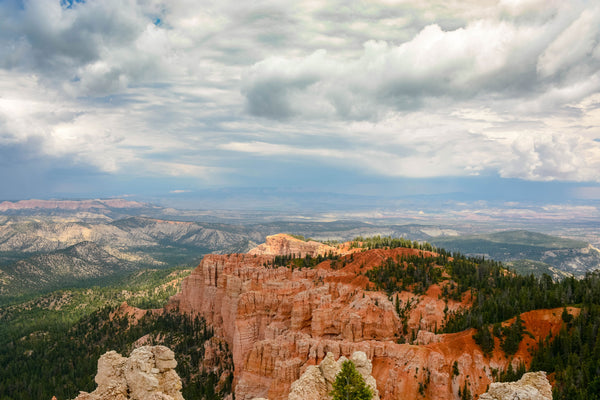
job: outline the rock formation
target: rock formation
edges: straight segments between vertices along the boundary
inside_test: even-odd
[[[333,355],[330,351],[318,366],[309,366],[296,382],[292,383],[288,400],[325,400],[331,398],[329,394],[332,390],[337,375],[341,369],[342,363],[347,360],[343,355],[336,362]],[[375,378],[371,375],[372,369],[372,365],[364,352],[354,352],[351,357],[354,365],[374,394],[371,400],[379,400],[379,393],[377,389]]]
[[[523,400],[552,400],[552,389],[544,371],[527,373],[518,381],[505,383],[492,383],[487,393],[482,394],[478,400],[512,400],[516,399]]]
[[[233,358],[235,399],[267,398],[273,400],[286,400],[293,384],[306,371],[318,380],[315,369],[331,352],[334,358],[349,357],[356,351],[363,351],[372,362],[372,373],[382,400],[402,398],[455,399],[460,388],[468,384],[473,395],[484,393],[493,379],[492,370],[506,369],[509,361],[496,343],[496,351],[487,358],[473,339],[474,330],[442,335],[435,333],[435,328],[442,326],[445,312],[452,312],[469,305],[470,297],[466,294],[462,301],[444,300],[441,294],[441,285],[432,285],[426,293],[418,295],[403,290],[398,296],[399,305],[408,310],[407,326],[408,334],[402,332],[402,322],[396,311],[396,299],[379,292],[364,289],[371,284],[363,273],[390,258],[411,255],[432,256],[429,252],[413,249],[398,248],[369,250],[346,255],[337,260],[326,260],[315,268],[293,269],[284,267],[272,268],[273,255],[245,254],[207,255],[182,285],[182,291],[170,301],[169,308],[202,316],[227,342]],[[527,331],[533,336],[525,335],[512,361],[514,367],[531,359],[530,349],[536,346],[539,338],[557,334],[562,324],[561,309],[532,311],[521,315]],[[454,374],[452,366],[456,362],[460,374]],[[577,309],[568,309],[573,315]]]
[[[183,400],[181,393],[182,383],[174,369],[177,364],[174,358],[174,353],[168,348],[164,346],[142,346],[132,351],[129,358],[124,357],[114,351],[110,351],[101,356],[98,362],[98,370],[95,380],[98,386],[94,392],[90,393],[83,392],[74,400]]]
[[[336,248],[316,241],[305,241],[298,239],[286,234],[278,234],[266,237],[266,242],[250,250],[247,254],[258,255],[291,255],[293,254],[299,257],[305,257],[307,254],[313,257],[319,255],[325,255],[330,252],[334,253],[338,252]]]

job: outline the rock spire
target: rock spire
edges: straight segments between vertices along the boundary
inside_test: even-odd
[[[164,346],[143,346],[133,350],[129,358],[124,357],[114,351],[110,351],[101,356],[98,362],[98,370],[95,380],[98,386],[94,392],[90,393],[83,392],[74,400],[184,400],[181,393],[182,383],[174,369],[177,365],[173,351]]]

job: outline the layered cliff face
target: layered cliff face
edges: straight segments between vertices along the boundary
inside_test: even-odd
[[[266,236],[266,242],[250,250],[247,254],[258,255],[296,255],[299,257],[323,255],[330,253],[336,253],[338,250],[334,247],[315,241],[304,241],[285,234]]]
[[[408,334],[402,332],[402,322],[393,299],[382,293],[364,289],[372,286],[364,273],[389,258],[414,255],[431,256],[429,252],[413,249],[398,248],[387,250],[372,250],[345,255],[334,261],[326,260],[313,269],[272,268],[273,255],[243,254],[206,256],[194,272],[184,281],[181,293],[171,300],[169,307],[203,316],[228,343],[232,351],[235,370],[235,399],[267,398],[271,400],[287,399],[292,384],[311,366],[318,365],[330,352],[336,359],[362,350],[372,362],[372,373],[382,400],[402,398],[456,399],[460,388],[467,386],[473,395],[484,393],[492,380],[493,370],[506,369],[509,361],[501,350],[496,337],[496,351],[487,358],[473,339],[474,330],[442,335],[435,334],[435,326],[442,326],[444,314],[469,305],[470,298],[465,294],[461,302],[442,299],[440,285],[432,285],[425,294],[417,295],[403,290],[398,297],[406,311]],[[515,367],[520,361],[529,362],[529,349],[536,346],[538,338],[557,333],[560,328],[562,309],[529,312],[522,315],[526,330],[533,335],[526,335],[512,361]]]

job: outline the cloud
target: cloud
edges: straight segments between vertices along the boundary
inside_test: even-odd
[[[600,5],[594,8],[585,10],[563,31],[555,38],[538,58],[537,69],[541,77],[550,77],[561,72],[569,73],[569,72],[580,75],[588,76],[599,70],[600,64]]]
[[[519,178],[529,180],[591,181],[597,180],[597,172],[600,167],[600,146],[592,146],[576,137],[570,137],[558,135],[533,137],[523,135],[514,141],[512,145],[511,158],[500,168],[500,175],[509,178]]]
[[[498,98],[529,98],[537,94],[584,82],[598,72],[598,61],[592,54],[598,44],[600,20],[600,8],[583,11],[571,21],[567,21],[561,16],[541,24],[524,24],[498,19],[474,20],[464,27],[448,31],[435,24],[426,26],[408,41],[395,46],[388,41],[366,41],[361,56],[344,59],[320,49],[305,57],[286,58],[280,57],[269,58],[255,64],[243,78],[243,92],[247,100],[248,111],[254,115],[277,119],[296,117],[321,118],[326,116],[344,119],[381,119],[387,112],[409,110],[426,107],[428,99],[445,98],[449,101],[464,101],[476,99],[494,101]],[[547,80],[551,75],[577,65],[579,69],[571,76]]]
[[[57,87],[62,87],[75,96],[88,95],[97,96],[121,91],[133,84],[163,78],[172,72],[169,55],[172,50],[166,30],[152,24],[153,7],[150,1],[145,8],[134,1],[97,1],[75,2],[69,5],[56,1],[29,0],[23,3],[22,8],[15,2],[8,2],[1,5],[0,14],[4,16],[3,25],[0,29],[0,56],[0,67],[22,71],[35,71],[50,84]]]
[[[271,182],[311,181],[301,171],[331,170],[348,180],[491,176],[541,181],[598,181],[600,106],[600,7],[584,1],[503,0],[499,2],[378,0],[351,4],[345,1],[301,2],[273,1],[200,3],[190,0],[99,1],[65,2],[46,0],[0,1],[0,154],[7,156],[3,173],[9,177],[11,165],[20,165],[23,171],[63,171],[61,176],[92,176],[111,177],[117,181],[174,181],[182,185],[267,185]],[[316,177],[315,186],[334,178]]]

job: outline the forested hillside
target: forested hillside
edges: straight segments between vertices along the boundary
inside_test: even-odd
[[[540,276],[518,274],[505,267],[502,263],[480,257],[468,257],[458,253],[451,253],[426,243],[419,243],[400,238],[366,238],[358,237],[350,245],[365,250],[405,247],[433,252],[418,255],[390,258],[364,273],[373,285],[372,289],[385,292],[396,306],[396,311],[404,323],[412,304],[404,304],[398,300],[398,295],[405,290],[419,295],[427,292],[432,285],[441,285],[441,298],[457,300],[468,298],[471,304],[455,312],[447,312],[443,326],[439,326],[439,332],[451,333],[476,328],[475,341],[489,357],[497,344],[507,358],[515,354],[524,336],[529,335],[519,315],[534,310],[564,308],[562,318],[565,323],[558,336],[543,338],[534,352],[530,371],[543,370],[554,375],[554,399],[600,399],[600,305],[600,271],[588,272],[582,279],[566,278],[555,282],[547,273]],[[288,257],[279,259],[279,264],[299,268],[316,266],[309,257],[298,259]],[[516,380],[527,370],[522,364],[519,368],[498,371],[496,378],[500,380]],[[343,268],[354,256],[350,258],[337,257],[330,264],[336,268]],[[578,316],[574,316],[566,310],[568,306],[580,310]],[[511,324],[500,324],[514,318]]]
[[[483,257],[505,262],[511,262],[516,271],[526,274],[532,273],[538,276],[547,273],[555,279],[561,279],[566,276],[573,275],[579,277],[584,276],[586,272],[600,268],[600,251],[586,242],[534,232],[520,230],[518,231],[505,231],[487,234],[447,237],[429,238],[432,243],[449,251],[456,251],[469,255]]]
[[[0,304],[28,295],[74,286],[106,285],[119,279],[130,272],[146,268],[168,268],[179,265],[196,266],[204,254],[215,252],[228,252],[247,251],[251,243],[247,235],[234,232],[234,228],[223,225],[215,227],[210,224],[159,220],[150,218],[130,217],[114,221],[92,221],[66,220],[47,217],[3,217],[0,221]]]
[[[147,344],[164,344],[174,350],[178,364],[177,370],[184,384],[183,392],[186,399],[200,398],[217,399],[230,391],[231,375],[227,370],[231,364],[228,360],[226,344],[212,339],[212,331],[202,320],[177,313],[148,313],[136,316],[120,308],[121,302],[125,301],[146,309],[162,307],[168,298],[178,290],[181,280],[189,274],[189,270],[173,269],[138,272],[114,286],[60,291],[19,304],[0,308],[0,363],[3,367],[0,371],[0,399],[49,399],[54,395],[61,400],[75,398],[79,390],[92,391],[95,387],[94,379],[98,357],[108,350],[115,350],[126,356],[141,337]],[[220,364],[208,366],[205,371],[199,369],[203,359],[205,343],[215,347],[222,357]]]

